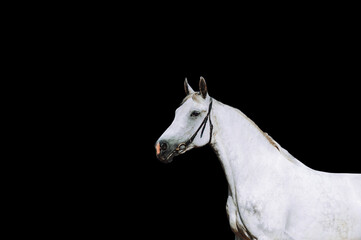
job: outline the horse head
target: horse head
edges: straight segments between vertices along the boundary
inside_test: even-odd
[[[186,95],[181,104],[176,111],[174,120],[168,128],[157,141],[155,145],[157,158],[164,163],[170,163],[176,155],[182,154],[194,148],[201,147],[209,143],[212,137],[212,129],[213,127],[211,119],[212,99],[208,94],[207,86],[203,77],[201,77],[199,83],[199,92],[195,92],[188,83],[186,78],[184,82],[184,87]]]

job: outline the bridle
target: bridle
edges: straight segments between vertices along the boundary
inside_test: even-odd
[[[210,99],[210,103],[209,105],[208,112],[201,124],[196,131],[188,141],[181,143],[178,146],[175,150],[177,152],[185,150],[193,141],[197,135],[200,130],[201,130],[200,138],[202,138],[207,122],[207,120],[209,120],[210,126],[210,138],[208,144],[211,142],[212,137],[213,125],[211,121],[210,115],[212,107],[212,99]]]
[[[207,122],[209,119],[210,129],[210,138],[208,144],[211,142],[212,138],[213,125],[211,119],[210,115],[212,107],[212,98],[210,98],[210,102],[207,115],[205,117],[201,124],[191,138],[185,142],[179,144],[168,157],[167,159],[171,158],[176,152],[178,154],[183,152],[193,141],[197,135],[200,130],[201,130],[200,138],[202,138]]]

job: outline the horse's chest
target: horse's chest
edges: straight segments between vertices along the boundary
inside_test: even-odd
[[[261,197],[251,194],[247,196],[240,197],[236,203],[230,196],[227,202],[227,208],[229,215],[230,224],[232,229],[235,234],[246,239],[245,236],[250,237],[247,239],[257,239],[251,236],[261,236],[265,235],[275,237],[283,237],[283,232],[281,227],[285,225],[285,205],[286,207],[284,196],[283,198],[281,193],[278,200],[267,201],[267,199],[272,199],[271,195],[265,193],[268,197]]]
[[[261,216],[260,207],[255,204],[250,202],[244,206],[240,207],[238,204],[233,201],[232,197],[229,197],[227,201],[227,212],[229,217],[229,221],[232,231],[238,236],[242,237],[242,239],[257,239],[254,237],[254,233],[259,231],[258,227],[261,219],[260,218]]]

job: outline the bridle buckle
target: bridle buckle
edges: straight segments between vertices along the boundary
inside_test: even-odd
[[[180,143],[176,149],[177,153],[181,152],[179,151],[184,151],[186,148],[186,143]]]

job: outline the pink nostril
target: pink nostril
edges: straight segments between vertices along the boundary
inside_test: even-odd
[[[160,146],[159,141],[156,145],[156,155],[159,155],[160,153]]]

